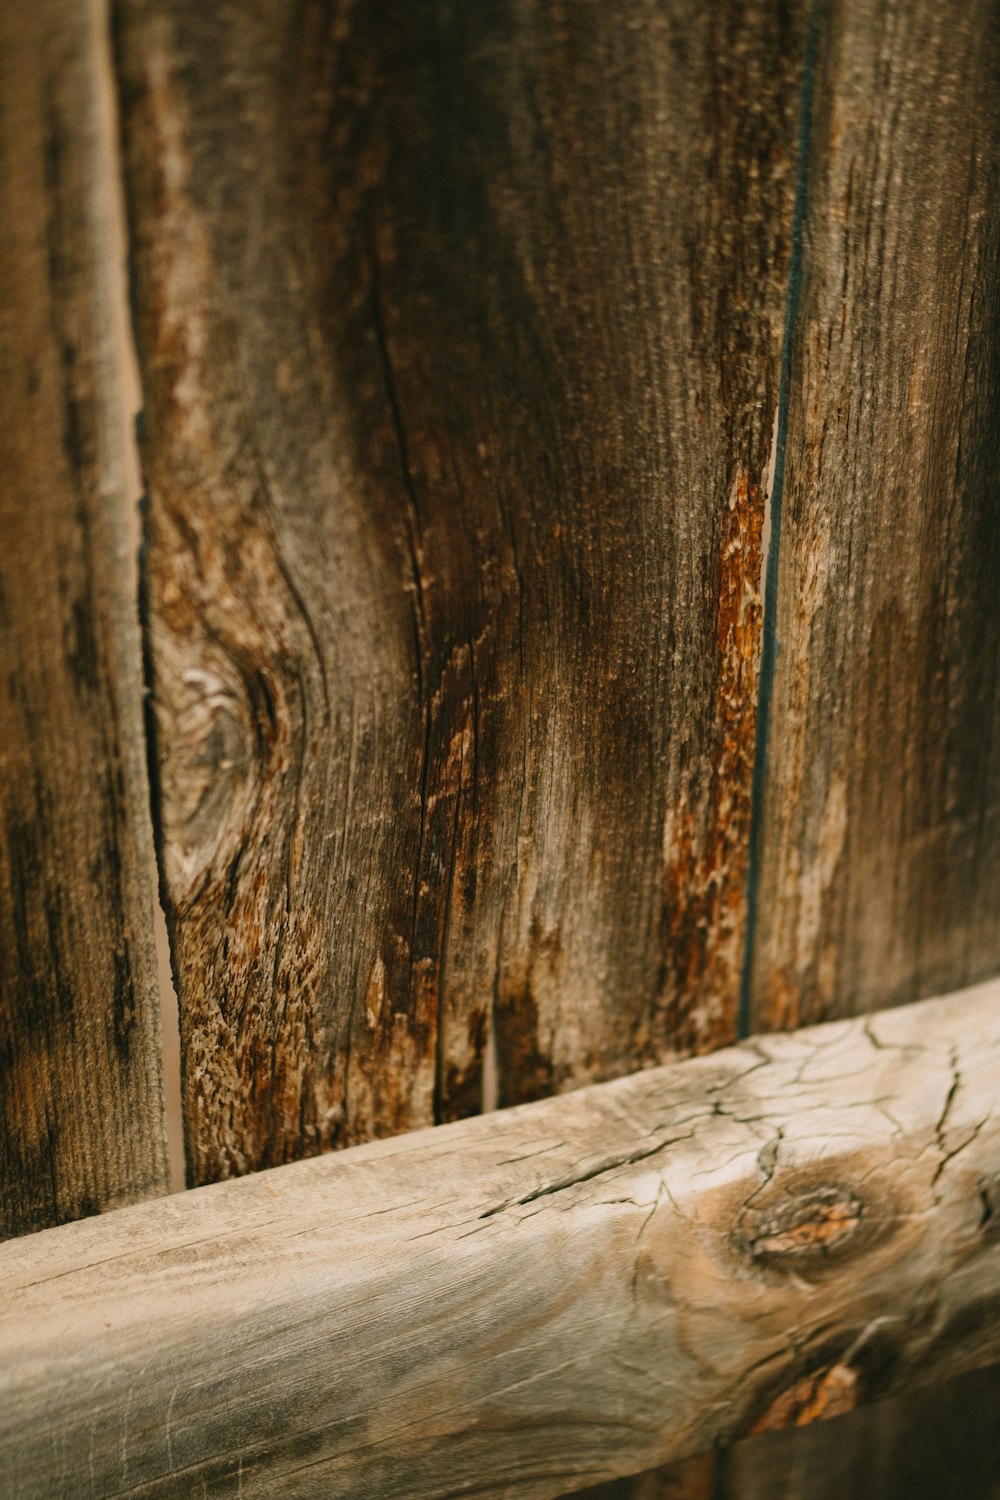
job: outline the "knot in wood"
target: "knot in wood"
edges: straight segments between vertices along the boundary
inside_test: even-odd
[[[196,663],[182,662],[161,680],[157,716],[161,748],[160,765],[167,871],[173,900],[179,903],[196,890],[206,871],[226,855],[224,844],[246,840],[246,819],[262,757],[255,743],[253,706],[236,666],[219,651]]]
[[[751,1258],[760,1263],[781,1265],[828,1257],[854,1239],[860,1226],[863,1209],[862,1201],[849,1191],[834,1184],[797,1192],[757,1211],[749,1211],[741,1228],[743,1243]]]

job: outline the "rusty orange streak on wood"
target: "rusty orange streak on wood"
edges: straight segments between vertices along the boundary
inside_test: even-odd
[[[757,710],[756,679],[759,664],[763,613],[760,593],[764,507],[763,489],[743,472],[735,483],[726,531],[719,547],[717,569],[716,644],[719,674],[715,709],[719,726],[718,749],[708,769],[696,767],[688,778],[685,800],[677,810],[668,833],[671,856],[666,870],[664,923],[669,1029],[679,1052],[701,1052],[726,1043],[733,1038],[742,949],[748,838],[751,812],[751,782]],[[706,829],[699,846],[695,842],[695,827]],[[707,816],[699,817],[695,809],[707,803]]]
[[[777,1398],[750,1430],[753,1435],[793,1426],[802,1427],[816,1420],[842,1415],[854,1409],[858,1398],[858,1375],[850,1366],[839,1363],[802,1378]]]

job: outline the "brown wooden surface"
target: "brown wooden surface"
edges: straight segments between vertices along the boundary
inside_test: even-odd
[[[190,0],[117,3],[150,500],[147,581],[166,889],[181,995],[189,1156],[198,1181],[479,1109],[485,1095],[507,1104],[731,1038],[739,983],[758,648],[763,487],[773,432],[789,235],[802,19],[765,4],[542,3],[321,5],[256,0],[238,13]]]
[[[0,1237],[26,1232],[161,1191],[165,1184],[157,989],[150,921],[152,857],[143,746],[134,568],[124,536],[123,423],[115,361],[114,210],[108,154],[113,138],[97,22],[88,7],[71,0],[0,6],[0,773]]]
[[[750,1030],[860,1012],[977,980],[1000,967],[1000,282],[1000,9],[990,0],[955,6],[917,0],[891,5],[839,0],[821,7],[804,222],[803,276],[792,352],[777,605],[778,652],[770,733]]]

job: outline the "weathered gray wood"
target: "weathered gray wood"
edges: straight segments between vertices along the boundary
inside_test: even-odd
[[[487,1053],[500,1103],[519,1101],[732,1038],[739,972],[759,631],[760,529],[777,392],[802,25],[799,5],[504,0],[351,6],[254,0],[238,9],[191,0],[117,0],[139,336],[147,404],[144,457],[150,494],[147,581],[166,890],[181,995],[189,1158],[200,1181],[480,1109]]]
[[[221,1494],[346,1497],[548,1496],[669,1461],[814,1405],[827,1411],[986,1363],[1000,1356],[999,1116],[1000,982],[953,997],[753,1043],[560,1097],[167,1198],[0,1247],[0,1489],[24,1497],[57,1494],[70,1479],[79,1494]]]
[[[1000,968],[1000,138],[1000,10],[992,0],[945,6],[934,0],[837,0],[821,7],[807,184],[799,313],[792,352],[777,612],[778,636],[754,973],[753,1030],[854,1013],[972,982]]]
[[[118,367],[124,300],[113,183],[109,64],[98,15],[78,0],[0,6],[0,758],[0,1237],[17,1234],[147,1196],[165,1188],[157,986],[151,931],[152,860],[141,707],[141,667],[134,566],[125,541],[124,450],[127,438]]]

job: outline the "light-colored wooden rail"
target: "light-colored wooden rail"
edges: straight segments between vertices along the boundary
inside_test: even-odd
[[[0,1246],[0,1491],[17,1496],[219,1494],[346,1497],[548,1496],[704,1449],[717,1439],[842,1411],[861,1400],[985,1364],[1000,1356],[1000,982],[894,1011],[770,1038],[567,1095],[133,1207]]]

